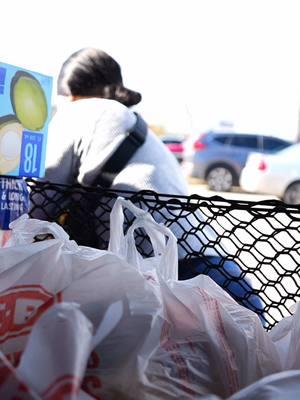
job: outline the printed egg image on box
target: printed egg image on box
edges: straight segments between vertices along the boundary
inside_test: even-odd
[[[20,163],[21,146],[23,126],[19,122],[13,115],[8,115],[10,116],[0,117],[0,175],[7,175],[11,171],[16,169]]]
[[[51,77],[27,70],[8,64],[0,63],[0,175],[13,176],[36,177],[43,177],[45,170],[45,160],[48,126],[51,115],[51,105],[52,79]]]

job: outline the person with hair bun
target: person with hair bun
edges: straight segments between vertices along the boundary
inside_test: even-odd
[[[57,87],[58,94],[69,100],[59,107],[50,124],[48,139],[46,163],[46,179],[56,183],[63,183],[67,184],[78,183],[90,186],[94,185],[105,161],[113,154],[124,138],[124,134],[134,128],[138,115],[129,108],[140,102],[142,97],[140,93],[124,87],[120,64],[104,51],[93,48],[83,48],[70,56],[63,64],[58,78]],[[111,189],[131,190],[135,191],[149,189],[160,193],[181,194],[185,195],[189,193],[185,179],[175,158],[157,136],[148,127],[145,141],[131,157],[124,168],[115,176],[111,185]]]

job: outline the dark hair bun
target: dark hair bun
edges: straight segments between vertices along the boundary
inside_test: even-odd
[[[131,90],[121,85],[107,85],[104,89],[103,97],[109,99],[115,100],[118,101],[124,105],[128,107],[130,107],[137,104],[141,101],[142,97],[140,93]]]
[[[57,86],[59,94],[67,96],[99,97],[118,101],[128,107],[138,104],[142,98],[141,94],[124,87],[122,77],[120,65],[110,56],[106,53],[98,49],[90,48],[84,48],[72,54],[64,63],[59,74]]]

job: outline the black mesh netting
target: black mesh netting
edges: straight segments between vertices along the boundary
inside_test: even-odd
[[[186,279],[200,273],[208,274],[240,303],[253,310],[259,315],[266,329],[270,329],[283,317],[289,315],[291,307],[300,298],[300,206],[289,206],[279,201],[271,200],[260,202],[253,202],[226,200],[216,196],[208,198],[193,195],[189,197],[157,194],[149,191],[133,192],[122,192],[75,186],[70,186],[27,180],[30,191],[31,208],[30,216],[60,223],[74,240],[79,244],[87,245],[107,250],[109,235],[109,216],[114,200],[119,196],[129,199],[137,206],[149,210],[157,222],[163,223],[170,228],[178,239],[179,265],[179,279]],[[148,238],[142,230],[136,234],[137,245],[141,253],[145,256],[151,255],[151,248]],[[131,216],[126,213],[124,230],[130,225]]]

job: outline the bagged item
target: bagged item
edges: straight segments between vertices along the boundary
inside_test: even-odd
[[[161,300],[157,290],[138,268],[136,263],[129,264],[126,260],[119,257],[111,251],[107,253],[117,262],[105,264],[100,271],[96,269],[82,276],[79,280],[73,281],[71,285],[63,291],[63,300],[68,301],[75,301],[80,303],[82,312],[92,321],[95,327],[102,322],[103,315],[109,306],[119,301],[122,305],[122,316],[116,326],[110,333],[95,349],[90,358],[84,378],[83,387],[91,396],[107,399],[143,399],[142,394],[139,390],[140,381],[151,355],[159,345],[159,340],[164,321]],[[112,231],[117,237],[122,236],[122,230],[118,228],[118,221],[112,218]],[[140,216],[145,214],[143,210],[133,208]],[[116,244],[125,242],[116,240]],[[116,213],[119,208],[117,201]]]
[[[293,305],[294,310],[294,314],[290,316],[284,318],[272,328],[269,334],[278,351],[281,360],[282,370],[300,370],[300,306],[299,302]]]
[[[162,345],[152,359],[147,372],[148,379],[157,385],[159,381],[170,392],[176,388],[176,384],[187,391],[193,391],[194,395],[213,393],[225,398],[258,379],[273,372],[280,371],[280,363],[275,346],[264,331],[258,318],[253,312],[239,305],[217,285],[209,278],[205,276],[200,276],[186,282],[171,282],[161,283],[162,294],[169,323],[163,339]],[[166,365],[170,367],[166,374]]]
[[[10,373],[5,376],[0,387],[0,398],[8,400],[23,399],[60,400],[93,399],[79,389],[81,384],[92,344],[92,325],[78,308],[78,305],[63,303],[53,307],[42,315],[33,328],[18,368],[14,368],[7,363]]]
[[[148,213],[135,207],[131,202],[118,198],[111,214],[111,238],[108,251],[104,251],[78,246],[55,224],[22,218],[13,223],[12,246],[0,251],[0,294],[3,298],[3,326],[0,347],[13,367],[18,364],[18,358],[24,349],[33,326],[39,322],[43,314],[57,302],[77,302],[84,314],[92,323],[94,332],[102,326],[92,339],[91,352],[81,386],[84,395],[99,399],[165,400],[179,398],[190,400],[198,397],[215,395],[225,398],[262,377],[281,370],[282,366],[275,345],[268,334],[264,331],[258,318],[253,312],[239,305],[221,288],[205,275],[184,281],[177,281],[178,267],[176,237],[164,226],[156,223]],[[134,230],[143,228],[152,242],[154,256],[144,259],[137,251],[134,239]],[[136,218],[125,235],[123,231],[124,207],[128,208]],[[34,236],[51,233],[54,239],[32,244]]]
[[[57,302],[61,302],[61,290],[71,282],[73,272],[70,267],[64,260],[63,253],[68,245],[65,239],[30,244],[26,242],[22,245],[1,249],[0,254],[0,298],[1,306],[0,317],[1,321],[0,332],[0,349],[8,358],[14,366],[18,364],[22,350],[24,350],[28,335],[40,315]],[[14,229],[15,224],[23,225],[25,221],[24,217],[10,225]],[[11,240],[15,241],[18,234],[17,228],[12,234]],[[29,225],[34,225],[34,220],[28,220]],[[64,232],[57,231],[57,237]],[[71,248],[75,246],[71,243]]]
[[[12,232],[11,242],[14,246],[1,249],[0,254],[0,300],[1,304],[0,317],[1,321],[0,330],[0,349],[14,366],[18,364],[21,354],[25,347],[28,336],[37,320],[44,312],[55,304],[62,301],[62,291],[70,285],[72,281],[81,276],[86,271],[81,267],[92,268],[99,265],[99,261],[105,253],[97,251],[80,249],[75,242],[69,241],[67,235],[58,225],[36,220],[31,220],[23,216],[11,224]],[[55,239],[36,243],[32,243],[35,235],[50,232]]]
[[[120,314],[120,304],[116,303],[108,309],[94,336],[92,336],[93,327],[91,323],[79,309],[79,305],[72,303],[62,303],[52,307],[44,313],[34,326],[30,335],[19,365],[16,369],[12,366],[2,353],[0,353],[0,398],[7,400],[86,400],[99,399],[99,397],[92,397],[81,387],[88,359],[92,350],[108,335],[118,322]]]
[[[107,399],[119,399],[121,394],[128,393],[128,398],[135,398],[136,388],[139,378],[140,372],[144,367],[152,352],[159,344],[159,337],[162,323],[161,316],[161,305],[160,300],[155,291],[146,279],[128,264],[119,260],[119,263],[110,263],[81,277],[64,290],[62,296],[65,301],[74,301],[79,302],[83,312],[92,322],[95,327],[102,322],[104,313],[109,306],[120,301],[122,305],[122,315],[116,326],[112,331],[95,349],[91,355],[85,375],[83,386],[90,395]]]
[[[239,305],[221,288],[206,276],[200,276],[184,281],[177,281],[177,263],[176,240],[167,228],[156,223],[149,214],[135,208],[130,202],[118,198],[111,214],[111,225],[115,228],[110,240],[109,249],[138,269],[151,284],[161,298],[163,306],[163,324],[160,336],[160,344],[149,360],[141,378],[141,391],[147,399],[171,399],[180,398],[189,399],[213,393],[222,397],[226,397],[264,376],[280,370],[281,366],[275,345],[262,328],[259,318],[251,311]],[[137,251],[134,241],[134,230],[144,228],[153,246],[154,257],[143,259]],[[125,236],[122,228],[124,207],[129,208],[137,217]]]
[[[44,399],[51,398],[55,399],[60,395],[64,395],[64,399],[76,399],[79,392],[90,351],[92,338],[92,325],[79,309],[74,304],[68,303],[63,303],[53,307],[44,314],[34,326],[17,370],[18,374],[24,382]]]
[[[295,400],[299,399],[300,387],[300,370],[294,371],[286,371],[271,375],[264,378],[244,389],[227,399],[229,400]]]
[[[86,392],[95,397],[116,398],[122,393],[131,393],[139,380],[139,371],[137,364],[141,365],[149,359],[150,355],[158,345],[162,325],[161,314],[161,302],[155,290],[139,271],[111,252],[78,246],[68,239],[68,235],[56,224],[37,220],[30,220],[24,216],[12,224],[13,233],[9,247],[0,251],[0,295],[5,306],[3,310],[2,340],[0,344],[0,348],[14,366],[18,365],[21,355],[25,348],[31,330],[43,313],[57,303],[64,301],[78,303],[84,315],[90,319],[95,330],[102,323],[110,306],[114,305],[113,316],[119,315],[117,323],[110,335],[102,339],[90,356],[82,386]],[[33,243],[34,236],[51,233],[54,239]]]

